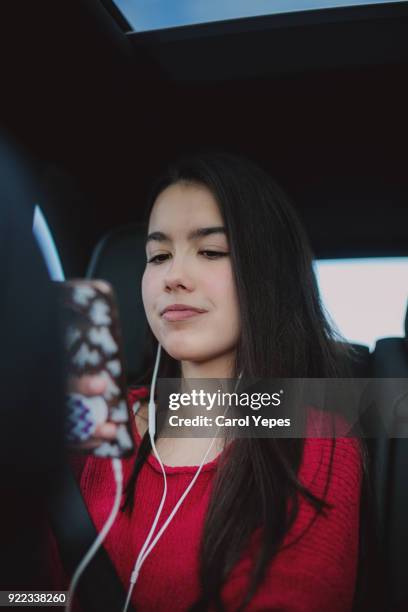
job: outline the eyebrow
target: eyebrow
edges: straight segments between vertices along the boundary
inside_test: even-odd
[[[193,240],[215,234],[221,234],[226,235],[226,229],[222,226],[217,226],[213,227],[209,227],[199,228],[192,231],[188,234],[188,240]],[[167,242],[171,242],[171,239],[167,235],[160,231],[156,231],[149,234],[146,240],[146,244],[152,241]]]

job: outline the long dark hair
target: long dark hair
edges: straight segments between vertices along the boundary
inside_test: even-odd
[[[312,264],[313,258],[306,234],[286,195],[265,171],[248,160],[224,153],[192,155],[171,165],[155,185],[149,204],[150,211],[158,195],[168,186],[180,182],[203,185],[210,190],[218,203],[226,227],[240,308],[242,331],[236,355],[235,376],[242,372],[244,378],[284,378],[335,377],[344,374],[344,352],[325,316],[320,300]],[[242,554],[253,531],[261,526],[263,535],[259,554],[253,566],[248,588],[241,610],[247,605],[263,580],[269,562],[279,550],[284,538],[296,519],[299,508],[299,496],[303,496],[320,514],[327,505],[324,499],[319,499],[304,487],[298,479],[298,471],[302,460],[304,440],[300,439],[236,439],[229,449],[225,460],[219,462],[201,542],[201,597],[190,609],[195,612],[206,610],[212,605],[223,611],[221,591],[225,579]],[[151,448],[147,433],[139,448],[132,475],[127,485],[124,508],[132,508],[136,479]],[[163,351],[160,375],[178,375],[177,363]]]

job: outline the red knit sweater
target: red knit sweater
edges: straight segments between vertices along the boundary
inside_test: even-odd
[[[333,507],[310,524],[316,513],[307,501],[301,498],[299,515],[284,543],[292,542],[306,529],[305,534],[293,545],[281,551],[271,563],[264,581],[254,597],[248,609],[252,611],[301,612],[345,612],[351,610],[357,569],[361,464],[358,442],[350,437],[336,440],[330,484],[326,499]],[[217,458],[204,466],[196,483],[167,529],[143,565],[132,598],[133,605],[140,611],[184,612],[199,596],[199,547],[217,461]],[[163,478],[160,467],[154,456],[149,456],[139,475],[136,487],[134,509],[131,515],[120,512],[104,543],[126,591],[136,558],[152,525],[163,492]],[[96,528],[100,530],[110,513],[115,495],[115,485],[110,461],[90,457],[73,462],[84,498]],[[326,439],[310,439],[305,441],[304,454],[299,476],[301,481],[319,498],[324,494],[333,441]],[[254,534],[251,545],[231,573],[222,591],[223,600],[227,611],[237,610],[245,592],[251,565],[251,556],[262,536],[260,532]],[[168,494],[157,529],[159,529],[190,482],[197,468],[190,467],[165,467],[168,478]],[[67,580],[60,563],[54,540],[52,546],[53,589],[67,588]],[[123,460],[124,480],[126,484],[134,461],[134,457]],[[136,444],[141,439],[133,423]]]

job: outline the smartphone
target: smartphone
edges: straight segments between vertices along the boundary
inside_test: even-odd
[[[106,380],[107,386],[103,396],[87,397],[75,392],[67,393],[66,406],[65,431],[67,444],[71,448],[100,457],[122,457],[130,455],[134,449],[130,426],[130,413],[127,397],[124,354],[117,302],[111,285],[105,281],[76,279],[58,283],[59,297],[67,379],[72,377],[79,378],[85,375],[98,375]],[[103,441],[95,448],[83,448],[84,444],[91,438],[97,426],[106,422],[111,422],[117,424],[117,438],[112,441]]]

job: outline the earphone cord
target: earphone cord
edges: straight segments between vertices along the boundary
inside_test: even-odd
[[[74,594],[81,576],[103,542],[112,526],[118,514],[123,490],[123,473],[121,460],[115,457],[112,461],[112,467],[116,484],[116,490],[114,503],[110,514],[106,522],[88,551],[83,558],[77,568],[70,582],[67,600],[67,604],[65,607],[66,612],[71,612]],[[150,401],[154,400],[154,392],[157,375],[161,352],[161,347],[159,344],[156,360],[153,376],[151,397]],[[167,493],[167,481],[165,481],[165,486],[161,503],[159,507],[159,512],[155,521],[149,534],[149,541],[157,524]],[[153,440],[153,446],[155,450],[154,442],[155,428],[155,419],[151,418],[151,411],[149,408],[149,431]],[[145,552],[143,548],[141,552]],[[148,540],[145,545],[148,545]]]
[[[163,508],[167,494],[167,476],[163,464],[156,447],[154,438],[149,431],[153,451],[158,461],[162,471],[164,480],[164,488],[162,498],[152,526],[148,535],[138,556],[131,576],[130,583],[125,604],[122,612],[126,612],[131,598],[132,593],[140,572],[142,565],[174,517],[182,503],[194,485],[214,444],[220,430],[219,426],[217,431],[205,453],[195,475],[185,491],[176,504],[171,513],[154,538],[150,545],[150,542],[152,538]],[[154,390],[158,367],[158,361],[160,357],[160,344],[156,360],[156,367],[153,375],[150,399],[149,404],[149,426],[150,424],[150,410],[152,403],[154,408]],[[241,373],[234,388],[235,392],[242,374]],[[228,409],[228,405],[224,412],[224,416]]]
[[[116,484],[116,490],[114,503],[110,514],[106,522],[88,551],[78,566],[71,580],[68,593],[67,602],[65,608],[66,612],[70,612],[72,607],[74,594],[80,578],[82,574],[103,542],[114,522],[119,511],[122,494],[123,484],[123,473],[121,460],[115,457],[112,461],[112,467]]]
[[[214,444],[216,437],[214,437],[210,444],[194,477],[185,491],[176,504],[171,513],[156,535],[151,543],[150,542],[162,511],[167,493],[167,477],[164,467],[153,440],[152,445],[154,453],[160,465],[164,479],[164,490],[162,499],[153,524],[148,536],[138,556],[131,577],[126,602],[122,612],[127,612],[128,607],[134,587],[138,578],[142,565],[174,517],[182,503],[194,485],[201,471],[207,457]]]

